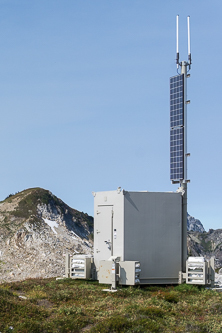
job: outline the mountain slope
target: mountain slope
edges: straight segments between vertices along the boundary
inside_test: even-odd
[[[222,267],[222,229],[218,229],[216,230],[210,229],[209,232],[202,232],[204,233],[196,232],[188,232],[187,242],[188,248],[188,255],[193,256],[204,256],[208,258],[212,257],[210,256],[215,256],[216,259],[215,264],[217,268]]]
[[[29,277],[42,277],[61,276],[64,272],[64,257],[65,253],[71,253],[75,252],[92,254],[92,243],[91,239],[93,230],[93,218],[70,207],[61,200],[48,191],[40,188],[33,188],[18,193],[9,197],[0,203],[0,282],[6,280],[20,280]]]
[[[187,213],[187,230],[189,231],[193,231],[204,232],[205,230],[201,222],[197,219],[191,216]]]

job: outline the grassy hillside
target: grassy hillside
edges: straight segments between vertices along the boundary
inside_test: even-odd
[[[34,279],[21,282],[0,285],[0,332],[33,332],[92,332],[99,332],[103,333],[114,332],[194,332],[222,332],[222,294],[202,288],[184,285],[173,287],[144,287],[139,288],[125,287],[114,293],[102,292],[103,287],[96,282],[67,279],[62,280],[48,279]]]

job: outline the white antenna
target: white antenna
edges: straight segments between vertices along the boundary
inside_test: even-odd
[[[179,15],[177,15],[176,18],[176,57],[177,71],[181,65],[182,68],[182,61],[180,64],[179,59]],[[188,38],[188,62],[186,62],[186,66],[188,66],[190,70],[191,66],[191,57],[190,34],[190,16],[188,16],[187,19]]]
[[[187,19],[188,35],[188,59],[189,67],[191,67],[191,56],[190,41],[190,16],[188,16]]]
[[[179,15],[177,15],[176,20],[176,58],[177,70],[179,67]]]

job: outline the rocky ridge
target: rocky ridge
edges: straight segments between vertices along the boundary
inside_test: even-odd
[[[203,232],[203,233],[195,231],[191,232],[188,232],[187,241],[188,251],[188,255],[191,256],[203,256],[207,258],[209,258],[213,256],[215,256],[215,264],[216,268],[218,268],[222,267],[222,229],[219,229],[215,230],[211,229],[207,232]]]
[[[205,230],[200,220],[196,219],[188,214],[187,215],[187,228],[188,232],[187,236],[187,240],[188,256],[202,256],[208,258],[208,259],[213,256],[215,257],[215,268],[222,268],[222,229],[215,230],[211,229],[207,232]]]
[[[40,188],[36,188],[23,191],[9,197],[0,204],[0,282],[21,280],[26,278],[62,276],[64,273],[64,257],[66,253],[82,253],[91,254],[93,250],[92,242],[93,222],[93,218],[70,207],[61,200],[48,191]]]
[[[201,232],[205,232],[205,230],[201,222],[197,219],[191,216],[187,213],[187,231],[197,231],[203,233]]]

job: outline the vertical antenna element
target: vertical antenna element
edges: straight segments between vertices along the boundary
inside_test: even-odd
[[[191,64],[191,56],[190,41],[190,16],[188,16],[187,19],[188,35],[188,61],[190,67]]]
[[[176,20],[176,58],[177,70],[179,67],[179,15],[177,15]]]
[[[178,55],[179,52],[179,15],[177,15],[176,18],[176,51]]]

